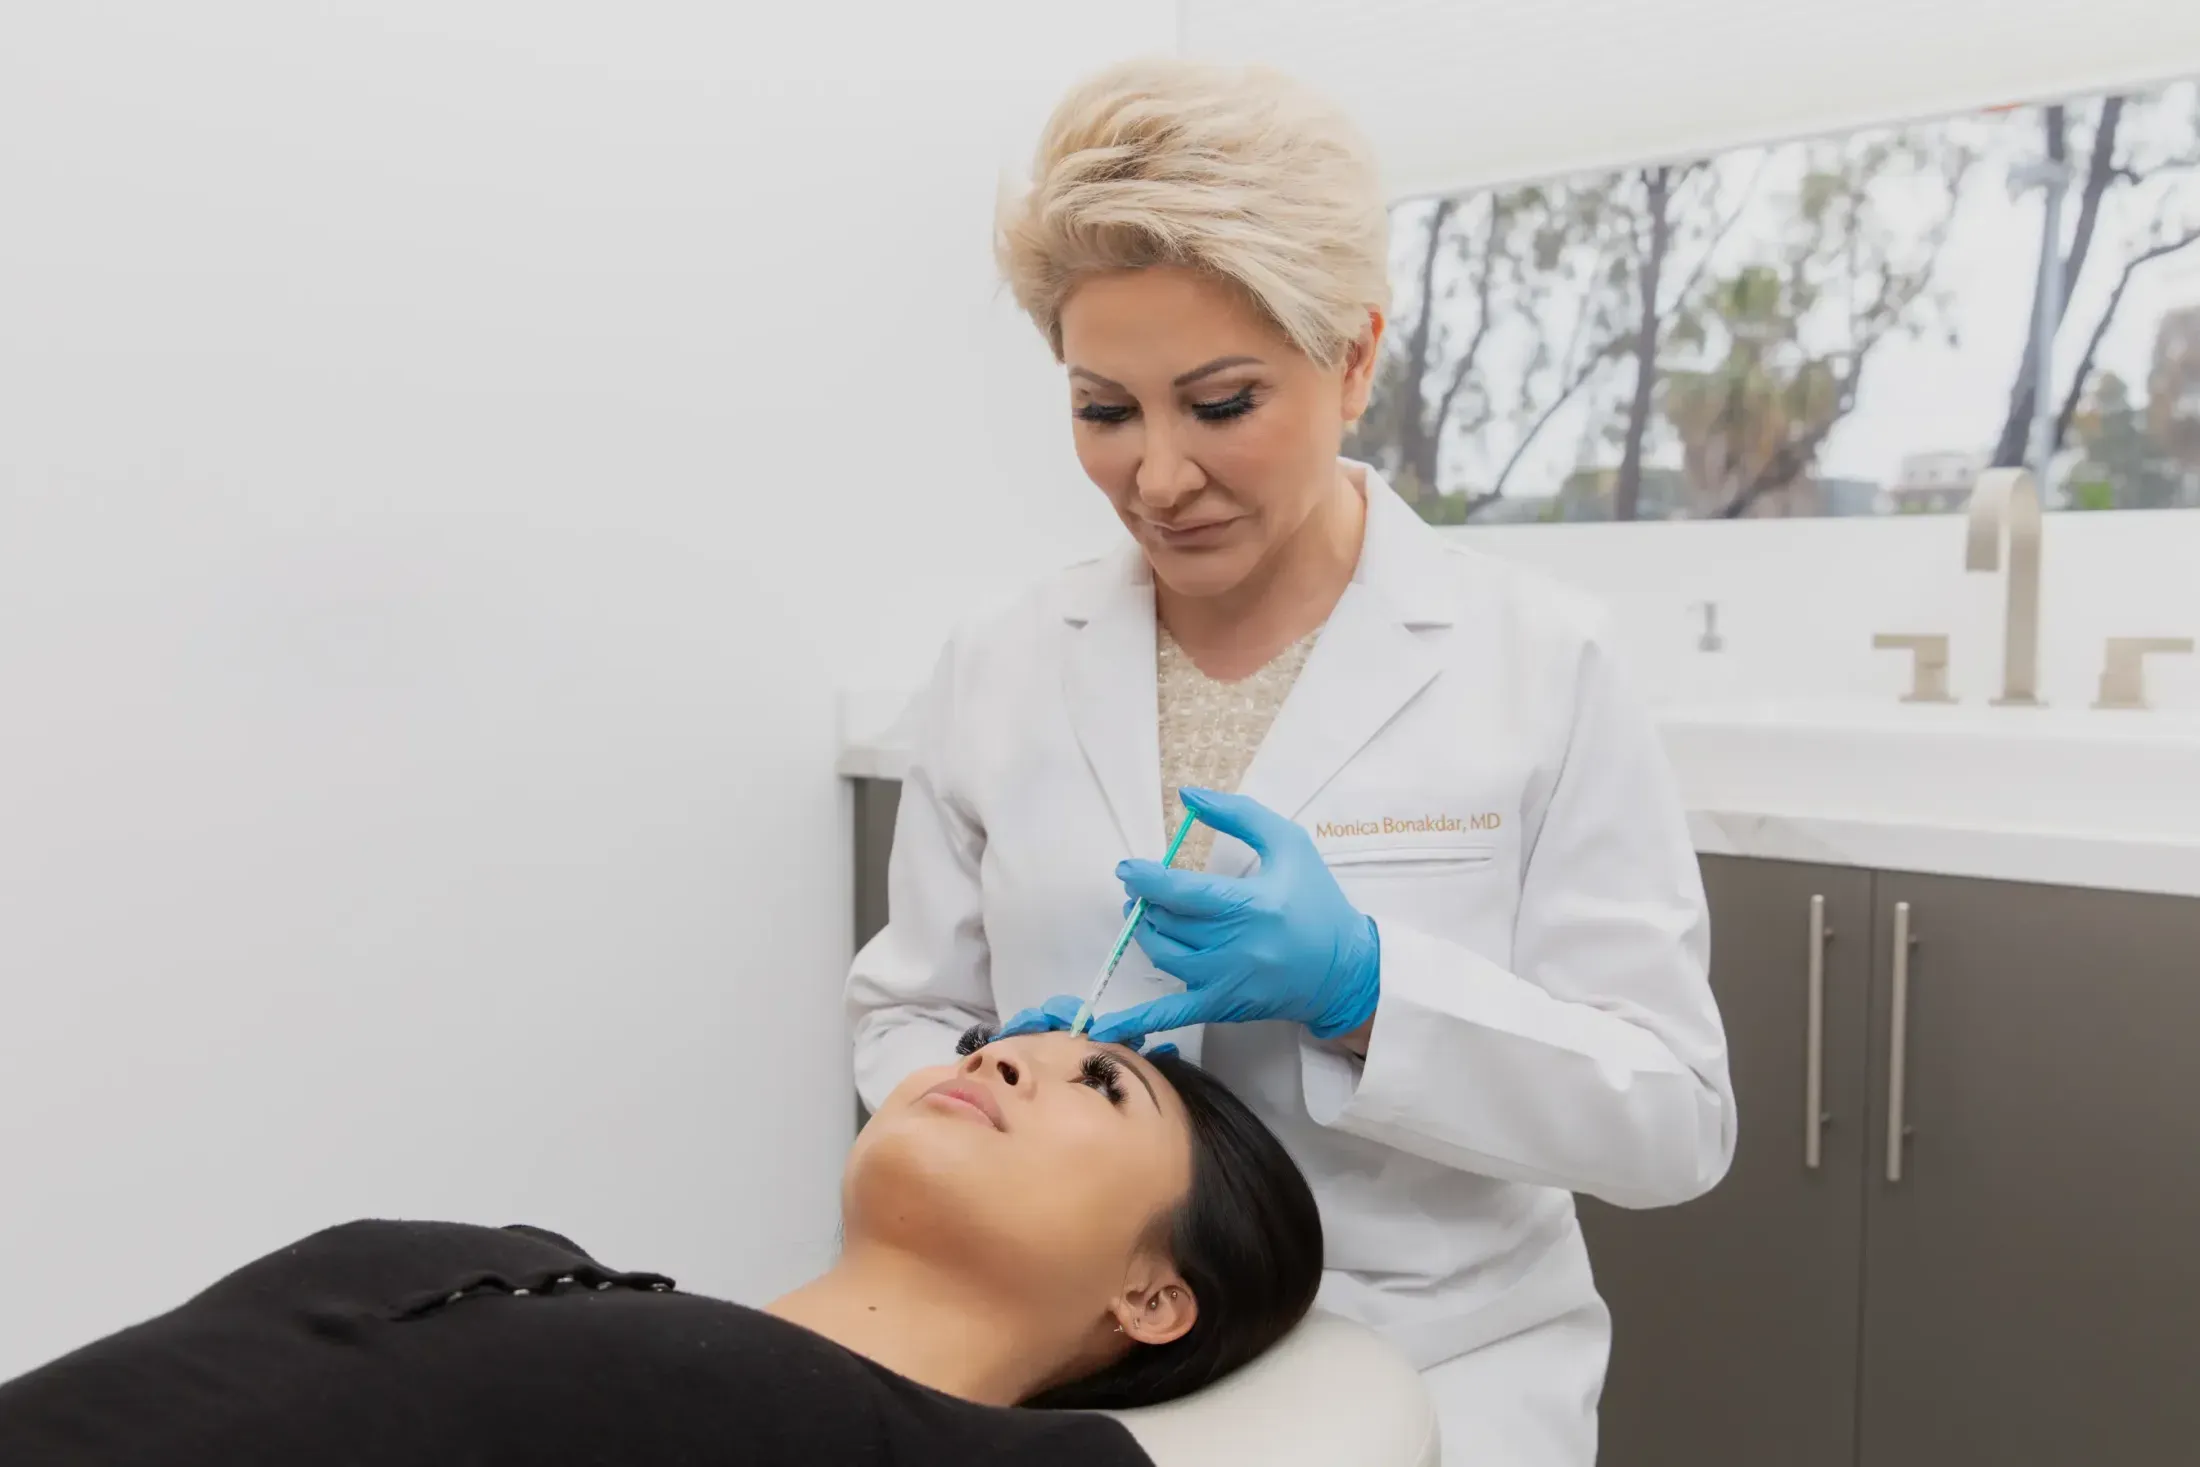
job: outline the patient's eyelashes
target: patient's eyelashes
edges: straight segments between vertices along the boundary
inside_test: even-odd
[[[991,1043],[997,1035],[997,1027],[980,1022],[967,1028],[957,1041],[956,1052],[959,1056],[966,1056]]]
[[[1081,1063],[1079,1082],[1099,1091],[1114,1105],[1121,1105],[1124,1094],[1121,1082],[1122,1070],[1120,1062],[1104,1052],[1094,1051],[1087,1054]]]

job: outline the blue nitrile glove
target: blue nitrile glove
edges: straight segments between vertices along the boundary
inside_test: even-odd
[[[1038,1007],[1023,1009],[1001,1027],[994,1038],[999,1039],[1040,1032],[1067,1032],[1084,1000],[1076,996],[1064,994],[1050,998]],[[1177,1054],[1176,1045],[1166,1043],[1155,1046],[1151,1051],[1143,1051],[1145,1035],[1141,1034],[1098,1042],[1115,1043],[1156,1057]]]
[[[1128,894],[1149,902],[1136,939],[1157,968],[1185,983],[1185,990],[1095,1020],[1092,1037],[1105,1043],[1196,1024],[1280,1020],[1303,1024],[1320,1039],[1354,1032],[1373,1016],[1379,992],[1379,942],[1373,920],[1351,906],[1304,828],[1245,796],[1186,789],[1179,792],[1187,808],[1212,829],[1243,841],[1259,858],[1258,870],[1242,879],[1169,868],[1152,861],[1126,861],[1117,870]]]

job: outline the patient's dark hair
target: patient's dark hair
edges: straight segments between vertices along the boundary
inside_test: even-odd
[[[1046,1390],[1023,1404],[1042,1409],[1123,1409],[1155,1405],[1209,1386],[1259,1356],[1297,1325],[1313,1304],[1323,1266],[1323,1234],[1315,1199],[1303,1175],[1273,1133],[1220,1081],[1171,1051],[1148,1059],[1176,1092],[1188,1117],[1194,1163],[1189,1195],[1167,1222],[1171,1259],[1195,1297],[1196,1322],[1182,1337],[1163,1345],[1135,1345],[1127,1355],[1093,1375]]]

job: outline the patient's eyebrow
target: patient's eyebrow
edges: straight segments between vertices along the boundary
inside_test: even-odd
[[[1129,1061],[1124,1067],[1128,1069],[1146,1091],[1156,1110],[1160,1110],[1158,1097],[1145,1073],[1146,1066],[1128,1046],[1108,1045],[1102,1047],[1120,1051]]]

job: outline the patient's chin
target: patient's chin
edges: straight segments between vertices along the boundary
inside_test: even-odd
[[[849,1236],[896,1244],[937,1257],[951,1253],[981,1265],[987,1277],[1053,1286],[1074,1278],[1098,1251],[1087,1247],[1074,1218],[1062,1216],[1057,1199],[1016,1172],[999,1149],[1000,1133],[952,1116],[910,1117],[871,1136],[852,1153],[843,1186],[844,1225]]]
[[[844,1210],[855,1220],[921,1227],[965,1227],[964,1216],[971,1212],[989,1171],[983,1154],[987,1143],[998,1143],[1002,1136],[987,1125],[931,1107],[915,1107],[874,1117],[851,1152],[844,1184]]]

